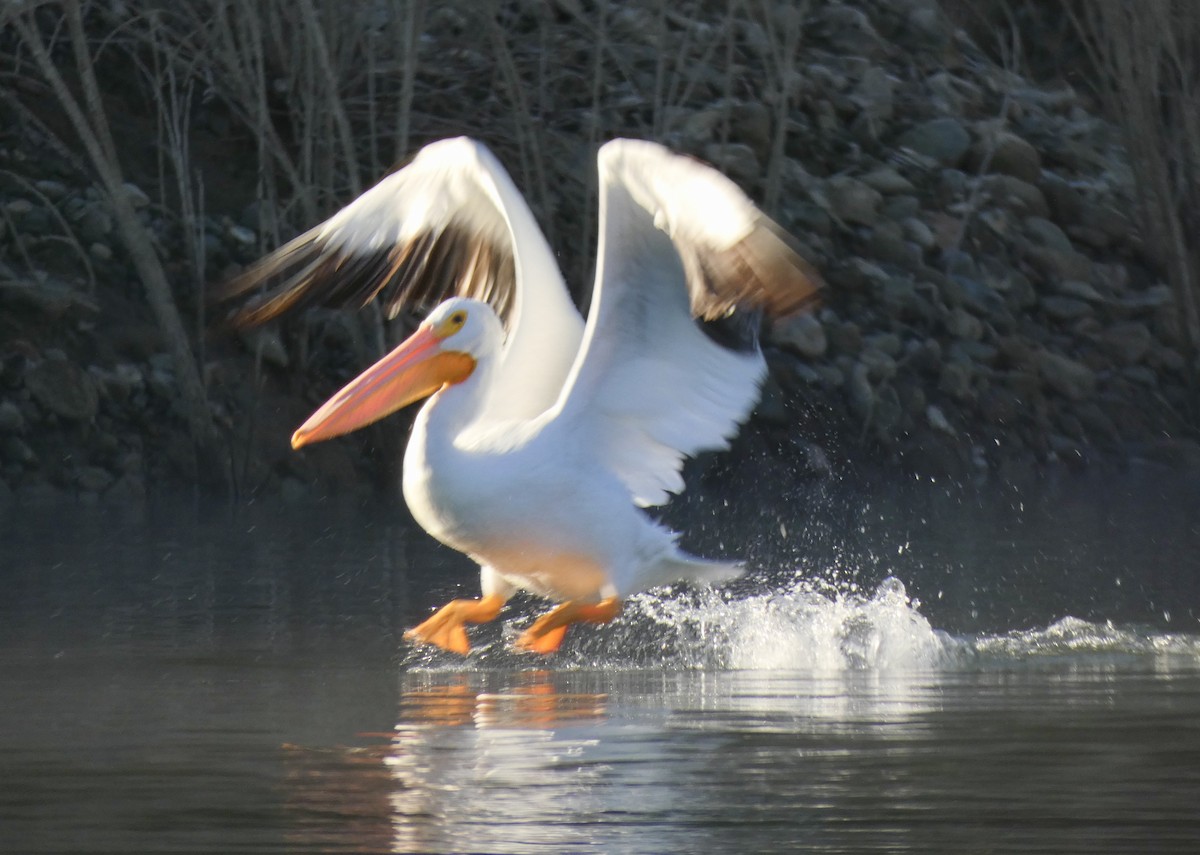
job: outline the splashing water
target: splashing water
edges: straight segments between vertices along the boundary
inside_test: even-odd
[[[798,577],[784,588],[740,596],[727,589],[672,588],[630,597],[620,620],[606,626],[578,630],[554,661],[555,667],[756,670],[805,670],[824,673],[854,670],[921,670],[943,666],[961,653],[962,643],[933,628],[897,578],[886,578],[872,594],[833,590],[826,584]],[[529,658],[508,650],[524,619],[506,623],[501,638],[477,647],[471,656],[472,664],[485,669],[527,664]],[[451,666],[439,653],[424,648],[413,651],[406,665],[417,668]]]
[[[566,669],[798,671],[830,675],[855,672],[908,673],[959,668],[974,664],[1060,655],[1164,657],[1200,666],[1200,636],[1171,634],[1065,617],[1042,629],[1014,631],[997,635],[956,636],[934,628],[898,579],[889,576],[871,593],[797,575],[767,590],[745,594],[726,589],[676,587],[637,595],[627,600],[624,615],[610,625],[576,629],[563,650],[548,661],[513,652],[510,645],[527,621],[523,616],[506,621],[499,636],[477,646],[466,663],[468,670],[525,668],[543,663]],[[463,660],[426,648],[410,649],[405,666],[419,670],[463,669]]]

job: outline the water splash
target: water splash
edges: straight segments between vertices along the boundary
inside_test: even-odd
[[[1166,656],[1192,659],[1200,665],[1200,636],[1178,633],[1167,633],[1127,626],[1117,626],[1109,622],[1092,622],[1069,616],[1056,621],[1043,629],[1017,631],[973,640],[973,650],[980,655],[998,658],[1028,658],[1032,657],[1105,655],[1132,656]]]
[[[555,667],[576,668],[770,670],[802,670],[825,673],[860,670],[923,670],[943,666],[961,654],[962,644],[931,626],[898,579],[886,578],[873,593],[836,590],[831,584],[797,577],[789,585],[747,595],[724,589],[673,588],[630,597],[621,619],[608,626],[578,630],[552,661]],[[482,669],[532,667],[529,656],[511,653],[510,646],[524,620],[506,622],[500,637],[478,646],[469,659],[472,665]],[[408,667],[439,669],[449,664],[441,654],[423,649],[410,653]]]
[[[1045,628],[975,636],[956,636],[934,628],[897,578],[888,577],[874,591],[864,592],[852,584],[815,580],[797,573],[792,579],[749,593],[726,589],[676,587],[631,597],[621,618],[608,626],[575,629],[562,652],[548,659],[513,652],[511,644],[529,617],[512,618],[483,638],[467,660],[427,648],[409,649],[404,665],[408,670],[519,670],[531,668],[682,671],[699,670],[796,671],[831,675],[855,673],[900,674],[954,670],[1067,655],[1081,659],[1154,657],[1173,665],[1200,666],[1200,636],[1063,617]]]

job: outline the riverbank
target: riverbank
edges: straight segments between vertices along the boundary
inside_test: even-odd
[[[826,477],[859,460],[906,475],[1005,482],[1037,470],[1144,462],[1200,472],[1195,377],[1174,293],[1144,247],[1130,168],[1118,135],[1084,91],[1032,81],[994,62],[927,1],[813,3],[804,19],[706,16],[658,18],[654,3],[625,3],[606,20],[596,88],[548,75],[547,68],[576,69],[595,51],[595,34],[562,10],[546,18],[526,9],[498,22],[519,83],[544,100],[525,126],[513,105],[513,82],[497,76],[505,51],[470,48],[470,13],[451,4],[422,21],[409,152],[429,139],[461,133],[479,136],[497,151],[552,236],[572,287],[584,293],[593,227],[592,136],[653,136],[725,170],[799,239],[830,285],[823,308],[764,333],[771,373],[761,403],[728,458],[708,458],[689,467],[693,477]],[[256,186],[255,142],[221,90],[185,115],[204,201],[198,217],[184,217],[154,130],[161,103],[126,97],[123,88],[143,89],[129,61],[100,66],[111,123],[125,158],[128,198],[161,257],[192,345],[218,441],[198,454],[181,407],[176,365],[145,298],[110,204],[36,81],[25,80],[18,105],[0,101],[0,343],[0,502],[143,500],[158,490],[194,485],[246,499],[392,490],[408,415],[356,437],[293,454],[287,438],[312,409],[374,357],[369,332],[358,319],[328,310],[241,338],[218,332],[204,290],[351,198],[354,183],[374,180],[382,166],[314,206],[266,206]],[[294,123],[281,103],[275,118],[290,147],[325,143]],[[794,67],[778,66],[780,39],[796,48]],[[678,66],[662,70],[663,43],[679,46]],[[98,36],[120,22],[99,15],[88,20]]]

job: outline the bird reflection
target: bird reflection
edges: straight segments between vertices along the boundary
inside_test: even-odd
[[[595,693],[562,691],[553,681],[550,672],[539,670],[512,674],[460,673],[451,675],[431,674],[407,674],[404,681],[410,685],[401,692],[398,730],[407,727],[434,726],[453,727],[471,725],[480,728],[552,728],[572,722],[602,720],[608,695]]]
[[[359,851],[438,852],[468,849],[523,851],[576,836],[576,830],[562,825],[564,804],[586,809],[592,800],[591,787],[607,767],[588,758],[588,750],[598,743],[593,727],[605,721],[607,694],[580,690],[578,675],[567,683],[563,675],[540,671],[493,673],[405,673],[401,679],[398,720],[392,733],[358,734],[365,740],[382,740],[362,747],[320,749],[287,746],[289,810],[297,820],[292,841],[299,845],[349,844]],[[505,836],[508,830],[521,836],[518,844]],[[538,842],[539,833],[553,836]]]

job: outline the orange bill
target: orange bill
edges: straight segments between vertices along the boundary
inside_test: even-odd
[[[305,445],[343,435],[375,422],[416,401],[435,393],[445,386],[461,382],[469,376],[475,367],[475,360],[468,354],[458,351],[444,351],[440,349],[442,339],[428,326],[423,324],[412,336],[345,386],[315,412],[293,435],[291,443],[295,450]]]

